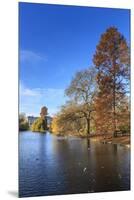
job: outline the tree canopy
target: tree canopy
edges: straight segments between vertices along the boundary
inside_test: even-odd
[[[45,132],[47,129],[47,124],[46,120],[41,118],[40,116],[37,120],[36,119],[32,125],[31,130],[34,132]]]

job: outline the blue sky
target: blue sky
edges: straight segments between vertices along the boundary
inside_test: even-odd
[[[51,5],[45,4],[19,3],[19,69],[20,91],[20,112],[24,112],[28,115],[39,115],[40,109],[44,105],[48,107],[48,111],[50,115],[55,114],[59,109],[61,105],[65,103],[66,99],[64,92],[65,89],[69,84],[76,71],[89,67],[93,65],[92,60],[95,50],[100,38],[100,36],[108,27],[113,26],[117,27],[119,31],[123,34],[130,44],[130,19],[129,21],[130,14],[129,10],[119,9],[97,8],[85,7],[71,6]]]

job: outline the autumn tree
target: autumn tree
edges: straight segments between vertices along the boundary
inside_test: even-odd
[[[53,133],[63,135],[86,135],[85,128],[86,122],[84,116],[82,111],[81,113],[81,107],[75,103],[70,102],[68,103],[67,103],[63,106],[62,107],[59,113],[53,118],[51,126],[51,129]]]
[[[96,93],[96,80],[95,82],[96,73],[95,68],[91,67],[89,68],[76,73],[74,77],[71,82],[70,86],[66,89],[66,95],[71,98],[72,101],[76,102],[77,105],[79,105],[76,113],[78,113],[86,120],[87,134],[88,135],[90,134],[91,118],[91,114],[94,110],[93,105],[94,98]]]
[[[101,35],[100,41],[96,48],[96,51],[94,56],[93,61],[97,70],[97,82],[99,87],[99,91],[97,101],[98,105],[100,105],[100,110],[103,111],[99,113],[99,109],[98,111],[98,115],[107,112],[107,117],[109,112],[110,120],[111,118],[111,113],[112,115],[112,129],[115,137],[116,133],[117,127],[117,117],[116,110],[117,106],[122,98],[123,98],[129,88],[129,61],[130,63],[129,54],[129,48],[125,39],[123,35],[114,27],[111,27],[107,29],[105,33]]]
[[[118,130],[120,130],[123,132],[121,133],[127,134],[125,133],[130,134],[130,101],[128,96],[125,96],[121,101],[119,105],[118,103],[116,110],[117,110],[116,114],[117,112],[117,126]]]
[[[46,116],[48,112],[48,110],[46,106],[43,106],[41,109],[40,115],[42,119],[43,117],[43,120]]]
[[[50,128],[50,132],[51,132],[57,135],[58,133],[59,135],[60,129],[58,122],[59,118],[58,119],[58,114],[54,116],[52,120]]]
[[[47,130],[47,126],[46,122],[43,118],[39,117],[40,118],[37,118],[34,122],[31,127],[31,130],[34,132],[45,132]]]
[[[105,95],[102,96],[102,94],[97,94],[97,97],[95,98],[94,105],[95,111],[94,120],[95,124],[96,132],[97,133],[103,134],[102,133],[108,134],[106,133],[111,133],[113,129],[113,116],[111,111],[112,107],[110,102],[111,102],[111,98],[110,100],[107,95],[103,96]]]

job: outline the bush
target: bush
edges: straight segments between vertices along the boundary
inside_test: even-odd
[[[25,131],[29,129],[29,125],[28,122],[21,122],[19,125],[19,130],[21,131]]]
[[[123,125],[119,127],[120,131],[124,134],[129,133],[130,132],[130,128],[129,125]]]

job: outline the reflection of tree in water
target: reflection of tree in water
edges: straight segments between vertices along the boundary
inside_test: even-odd
[[[117,154],[117,150],[118,150],[117,144],[113,144],[113,151],[115,155]]]
[[[90,139],[87,139],[87,148],[90,149],[91,144]]]

